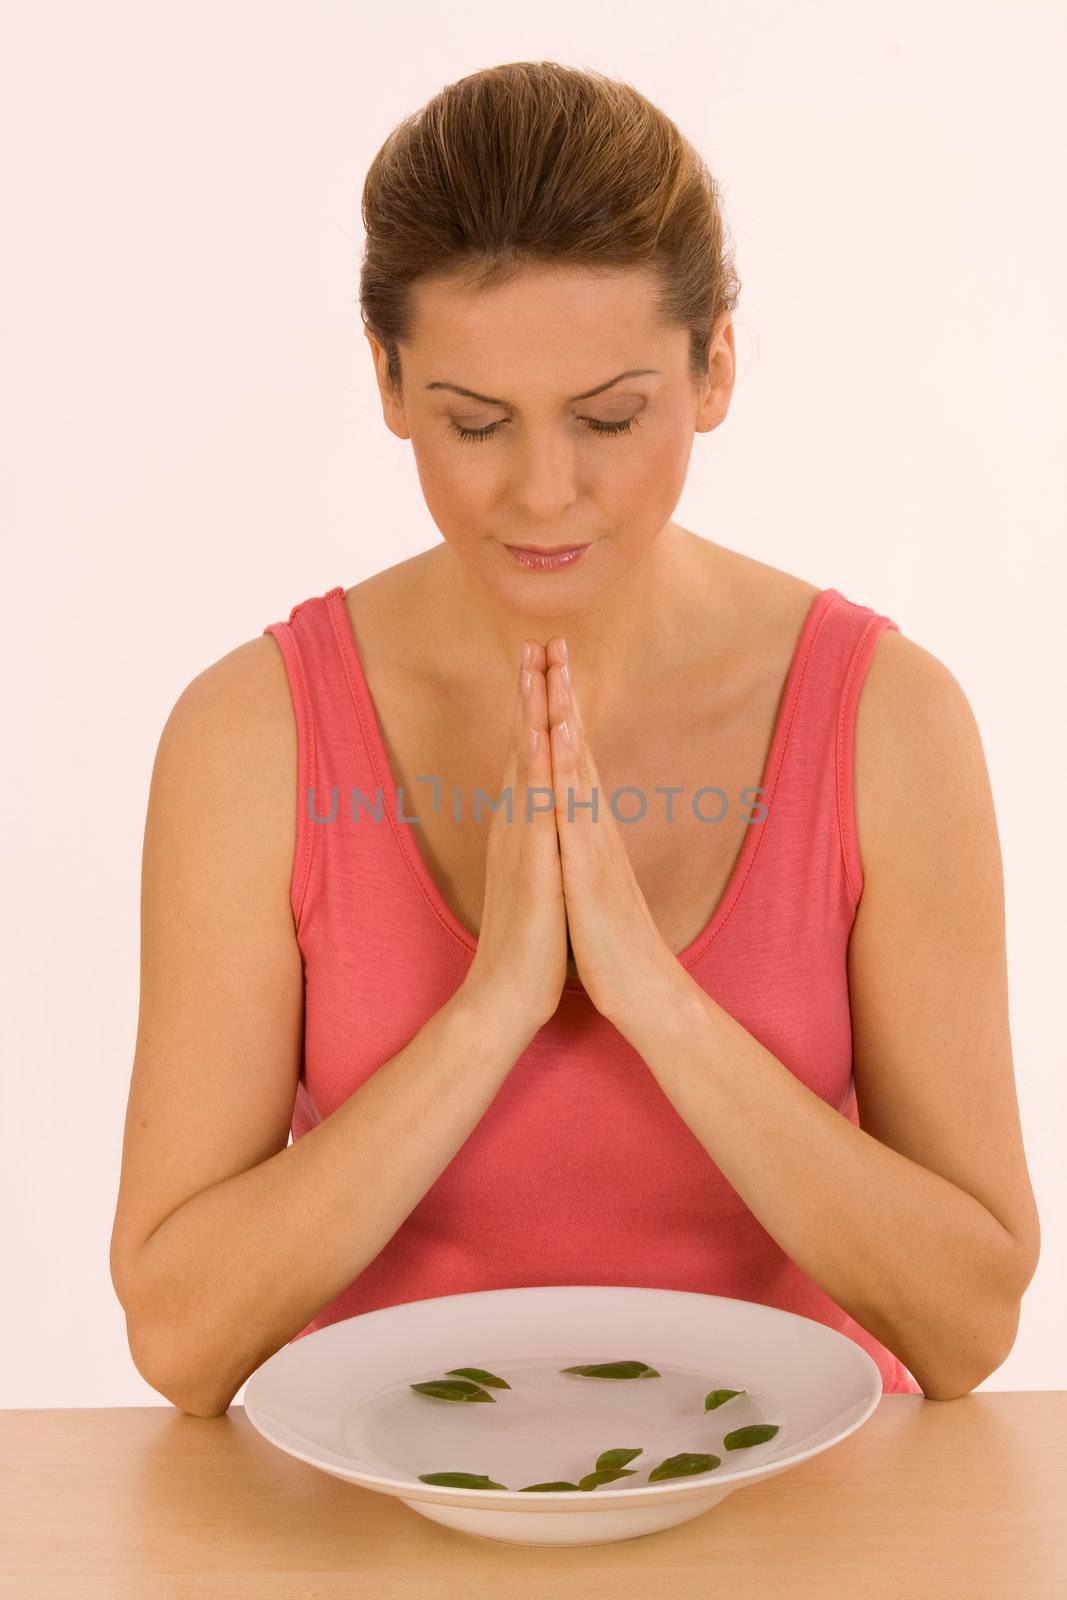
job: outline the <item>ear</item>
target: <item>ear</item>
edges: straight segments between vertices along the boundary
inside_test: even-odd
[[[400,439],[409,439],[411,435],[406,423],[402,404],[389,381],[387,352],[382,344],[374,337],[369,328],[364,327],[364,334],[370,350],[383,408],[383,418],[388,428]]]
[[[697,409],[694,426],[696,432],[709,432],[724,420],[728,410],[734,386],[736,366],[733,323],[729,312],[723,312],[717,319],[712,331],[709,347],[708,370]]]

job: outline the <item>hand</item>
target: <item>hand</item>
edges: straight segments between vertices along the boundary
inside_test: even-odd
[[[486,885],[477,950],[464,982],[468,989],[490,993],[507,1006],[509,1022],[517,1019],[530,1031],[536,1031],[556,1012],[567,969],[566,916],[556,820],[553,811],[544,645],[533,639],[524,641],[529,648],[530,668],[519,666],[517,692],[501,789],[501,802],[493,814],[487,842]],[[538,732],[537,753],[530,753],[529,730]],[[512,799],[510,822],[506,796],[509,789]]]
[[[588,743],[574,686],[564,671],[566,642],[558,637],[548,641],[546,674],[551,742],[552,783],[556,800],[556,817],[568,929],[578,974],[595,1007],[612,1021],[621,1018],[664,978],[677,979],[678,960],[661,936],[637,882]],[[596,820],[589,804],[596,789]],[[574,795],[569,816],[568,790]],[[571,740],[564,738],[564,724]]]

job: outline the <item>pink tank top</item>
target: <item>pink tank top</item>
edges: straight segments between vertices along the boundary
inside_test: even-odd
[[[533,1038],[463,1145],[376,1258],[295,1337],[390,1304],[493,1288],[577,1284],[632,1285],[714,1294],[777,1306],[836,1328],[868,1351],[880,1368],[885,1392],[923,1393],[905,1365],[805,1275],[762,1227],[669,1101],[638,1054],[594,1008],[578,979],[568,978],[556,1014]],[[448,1000],[467,973],[477,942],[444,902],[420,855],[409,818],[433,798],[431,787],[399,799],[341,586],[295,605],[287,621],[268,625],[284,656],[298,733],[298,811],[290,898],[305,975],[304,1057],[291,1121],[294,1141],[336,1110]],[[853,739],[858,696],[877,638],[898,624],[828,587],[815,596],[795,647],[757,799],[766,812],[746,833],[722,899],[704,930],[677,956],[694,980],[813,1091],[858,1127],[845,953],[863,883],[853,804]]]

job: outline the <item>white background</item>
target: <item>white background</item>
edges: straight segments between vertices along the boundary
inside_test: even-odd
[[[152,759],[167,714],[188,680],[308,597],[358,580],[438,542],[407,445],[385,430],[358,315],[359,197],[367,165],[393,125],[450,80],[505,60],[550,58],[627,78],[672,116],[721,180],[744,288],[735,320],[740,370],[727,423],[697,440],[677,520],[707,537],[884,612],[956,674],[979,718],[996,800],[1006,877],[1012,1031],[1026,1148],[1043,1224],[1043,1250],[1013,1354],[984,1388],[1054,1388],[1067,1384],[1064,1276],[1064,700],[1065,24],[1062,5],[1034,3],[760,4],[537,4],[528,16],[500,4],[184,3],[180,6],[34,0],[0,22],[2,185],[4,635],[9,773],[6,782],[2,1222],[5,1306],[0,1328],[0,1407],[163,1404],[133,1368],[107,1265],[138,1005],[140,851]]]

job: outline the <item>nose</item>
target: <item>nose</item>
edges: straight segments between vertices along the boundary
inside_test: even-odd
[[[577,463],[578,455],[574,444],[559,428],[545,428],[531,431],[519,444],[511,463],[513,474],[511,498],[531,527],[558,522],[580,498]]]

